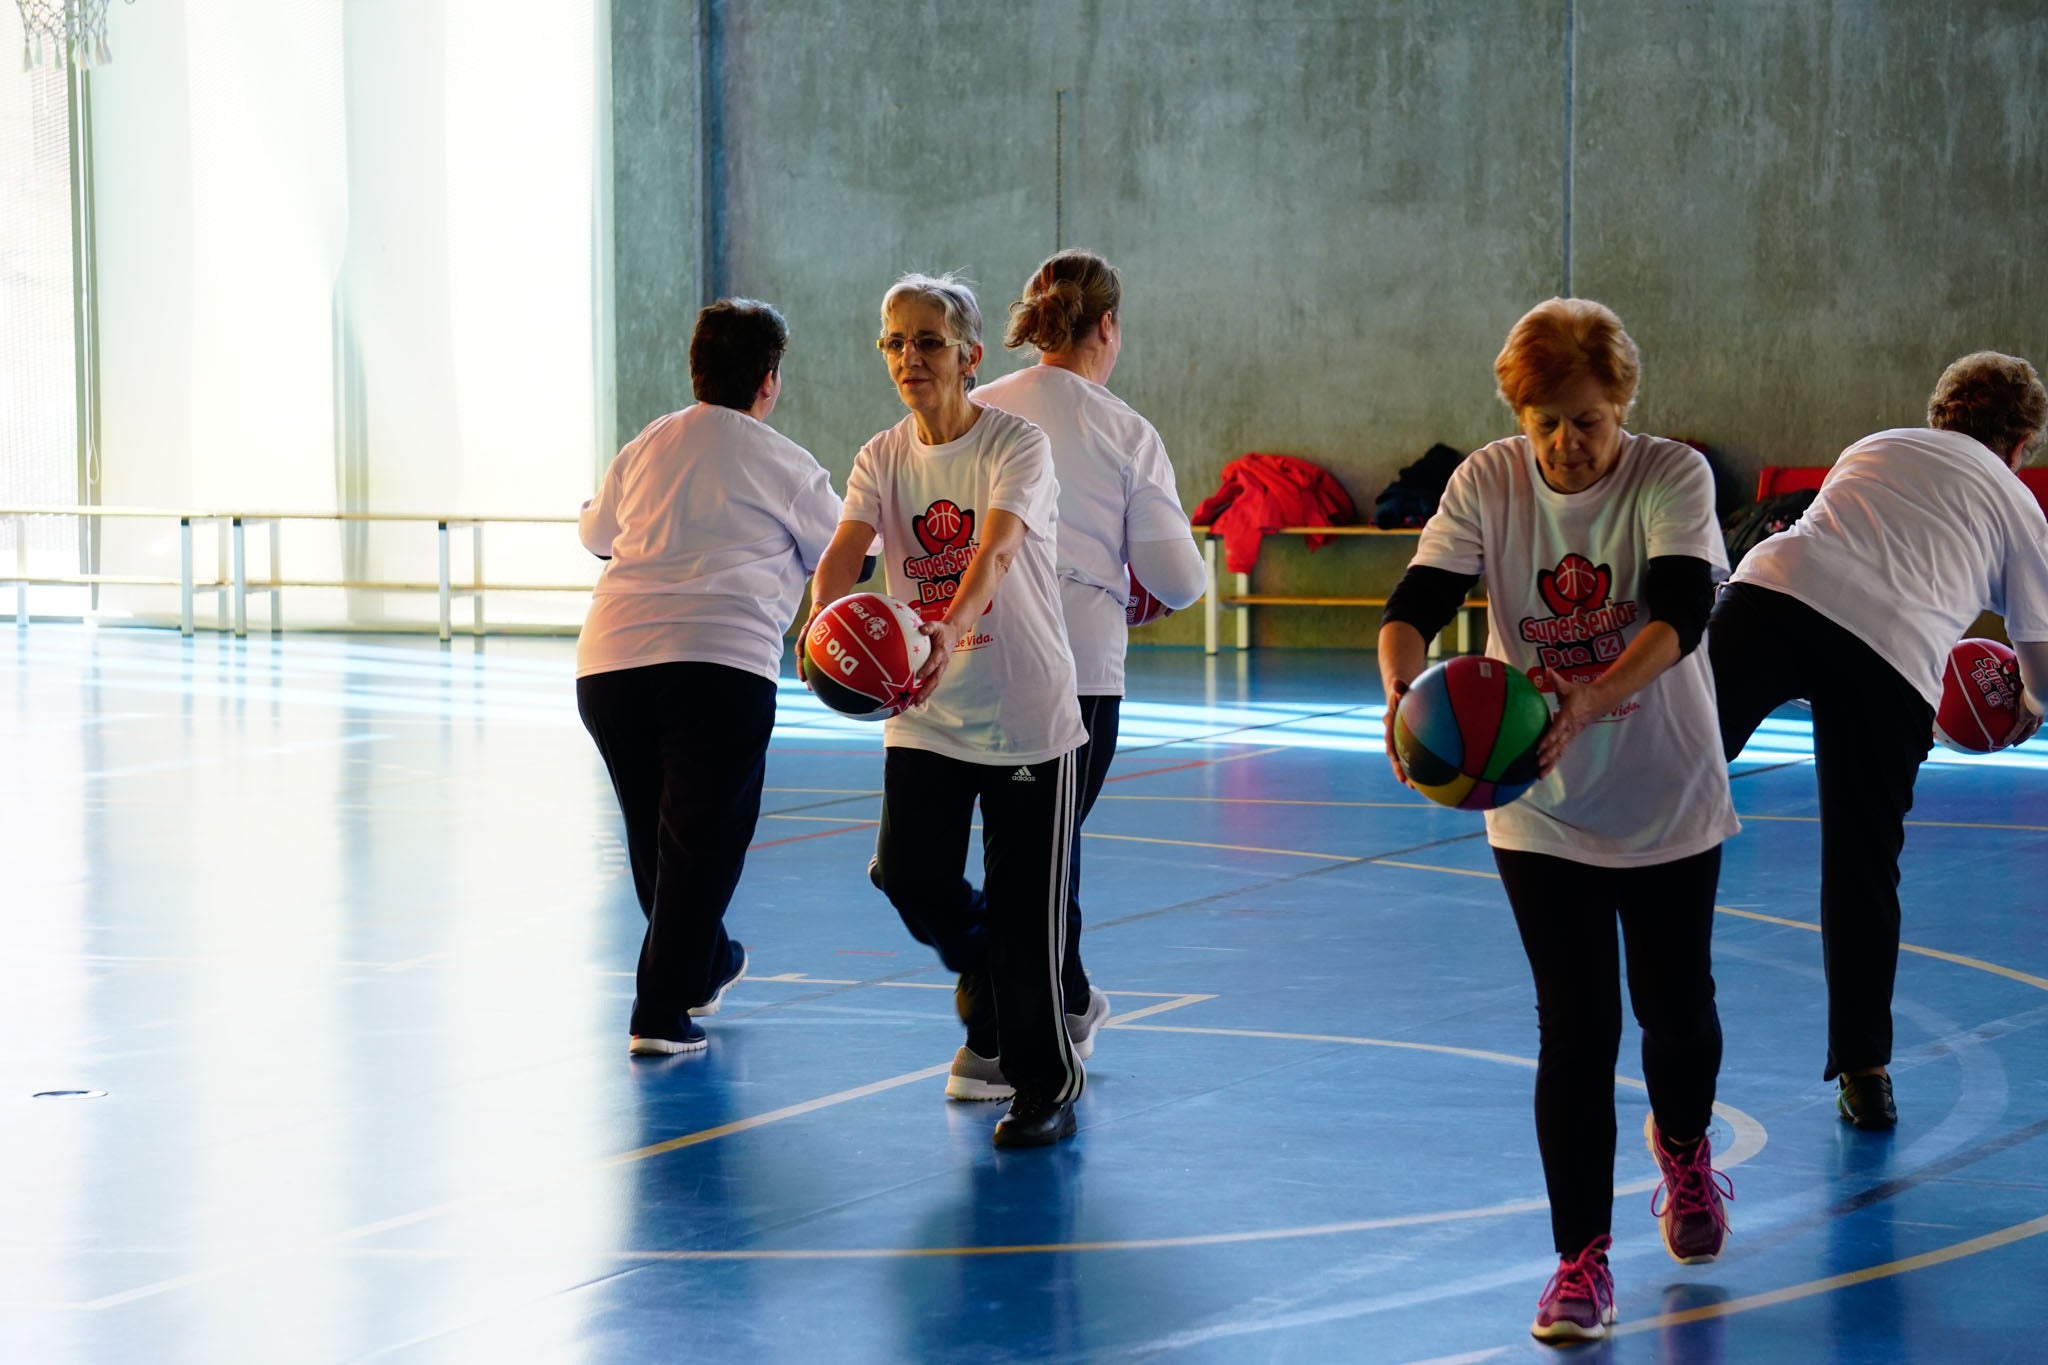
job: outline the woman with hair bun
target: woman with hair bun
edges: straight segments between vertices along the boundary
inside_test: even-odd
[[[1089,740],[1080,753],[1083,786],[1075,827],[1065,925],[1064,994],[1072,1010],[1066,1018],[1077,1056],[1087,1057],[1110,1011],[1106,996],[1091,987],[1080,957],[1080,834],[1115,754],[1125,677],[1129,583],[1133,577],[1171,610],[1197,602],[1206,586],[1206,570],[1179,499],[1171,463],[1155,428],[1107,388],[1122,345],[1120,275],[1108,261],[1090,251],[1067,249],[1041,263],[1011,307],[1005,346],[1036,348],[1040,362],[992,382],[975,392],[976,402],[1023,417],[1047,432],[1059,485],[1058,575],[1067,633],[1076,661],[1079,701]],[[1001,1086],[1000,1070],[990,1058],[985,1082]]]
[[[1525,671],[1556,707],[1538,749],[1542,779],[1515,803],[1486,813],[1487,836],[1534,976],[1540,1036],[1534,1110],[1559,1266],[1541,1295],[1531,1334],[1550,1343],[1601,1338],[1617,1317],[1608,1264],[1616,1139],[1614,1083],[1621,1028],[1619,921],[1651,1110],[1644,1137],[1664,1179],[1653,1204],[1668,1252],[1684,1264],[1713,1260],[1725,1242],[1727,1178],[1713,1169],[1707,1135],[1723,1046],[1709,952],[1722,842],[1738,831],[1720,751],[1712,683],[1700,641],[1712,601],[1712,570],[1727,567],[1708,465],[1692,447],[1624,429],[1641,374],[1637,349],[1613,311],[1585,299],[1548,299],[1517,321],[1494,365],[1500,391],[1522,433],[1482,448],[1460,464],[1385,610],[1378,640],[1390,760],[1399,699],[1425,664],[1425,642],[1446,627],[1466,593],[1483,574],[1490,606],[1487,653]]]

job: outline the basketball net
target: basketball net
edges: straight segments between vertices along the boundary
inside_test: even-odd
[[[16,0],[24,32],[23,71],[42,65],[87,67],[112,60],[106,37],[109,0]]]

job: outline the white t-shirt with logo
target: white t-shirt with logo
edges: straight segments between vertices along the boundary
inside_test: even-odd
[[[961,641],[937,687],[925,702],[885,722],[885,745],[924,749],[973,763],[1028,765],[1068,753],[1086,741],[1056,583],[1057,487],[1047,436],[1033,424],[1003,411],[984,407],[965,436],[938,446],[921,442],[912,415],[874,437],[858,453],[849,477],[842,517],[880,531],[886,590],[928,620],[943,616],[980,542],[979,532],[991,510],[1008,511],[1025,522],[1026,538],[997,586],[989,607]]]
[[[1125,613],[1129,592],[1126,567],[1132,542],[1165,541],[1191,535],[1167,452],[1153,425],[1103,386],[1059,366],[1040,364],[1010,374],[974,390],[974,401],[1023,417],[1045,431],[1050,440],[1059,486],[1058,566],[1063,607],[1081,695],[1123,696],[1128,635]]]
[[[796,613],[806,581],[836,531],[841,511],[826,472],[807,451],[746,412],[702,402],[655,420],[611,462],[595,498],[584,504],[578,524],[584,547],[611,560],[600,574],[578,644],[577,676],[670,662],[711,662],[774,679],[779,674],[786,632]]]
[[[1600,482],[1577,494],[1558,493],[1543,481],[1526,437],[1507,438],[1474,452],[1455,470],[1437,511],[1422,533],[1413,563],[1461,574],[1483,574],[1489,604],[1487,653],[1525,672],[1548,695],[1547,665],[1574,682],[1597,679],[1649,620],[1645,590],[1651,557],[1689,556],[1725,570],[1725,545],[1715,520],[1712,476],[1699,452],[1677,442],[1624,432],[1616,466]],[[1490,844],[1613,868],[1677,861],[1711,849],[1738,831],[1722,752],[1708,656],[1699,647],[1574,738],[1553,771],[1515,802],[1486,814]]]
[[[1882,431],[1853,444],[1838,457],[1813,503],[1794,526],[1757,544],[1744,558],[1731,580],[1789,594],[1863,640],[1938,709],[1947,654],[1984,609],[2000,612],[2014,641],[2048,641],[2048,526],[2039,503],[2003,460],[1974,438],[1934,428]]]

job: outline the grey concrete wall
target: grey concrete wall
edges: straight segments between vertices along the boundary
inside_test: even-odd
[[[705,173],[700,107],[704,0],[616,0],[610,14],[612,211],[617,439],[627,440],[650,420],[690,402],[687,361],[689,333],[705,287],[702,185]]]
[[[1055,242],[1055,91],[1065,90],[1063,243],[1101,249],[1126,272],[1126,351],[1112,386],[1161,428],[1190,507],[1214,487],[1223,463],[1250,449],[1302,454],[1335,471],[1362,504],[1434,440],[1472,447],[1511,429],[1492,389],[1490,362],[1514,317],[1565,284],[1617,307],[1644,347],[1647,379],[1636,426],[1716,443],[1745,477],[1762,463],[1818,463],[1865,430],[1914,419],[1943,361],[1986,344],[2048,360],[2048,273],[2031,231],[2048,200],[2048,7],[2035,0],[1724,0],[1656,6],[1621,0],[1164,0],[1160,3],[966,0],[702,0],[715,68],[706,75],[711,239],[700,289],[762,295],[785,308],[795,335],[776,423],[842,476],[860,442],[901,414],[872,345],[879,294],[901,270],[961,268],[978,281],[991,335],[987,375],[1025,362],[998,345],[1004,304]],[[621,429],[658,375],[665,405],[685,391],[663,371],[681,356],[687,313],[628,282],[628,243],[645,263],[667,259],[695,142],[677,140],[678,61],[695,7],[617,0],[614,83]],[[1345,542],[1311,557],[1296,543],[1269,542],[1257,581],[1276,590],[1365,592],[1391,581],[1406,545]],[[1293,609],[1261,613],[1261,641],[1366,644],[1372,613]],[[1149,633],[1158,641],[1194,640],[1196,622],[1176,617]]]

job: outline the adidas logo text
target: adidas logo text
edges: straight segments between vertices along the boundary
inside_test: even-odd
[[[1011,781],[1016,782],[1036,782],[1028,767],[1020,767],[1014,771]]]

